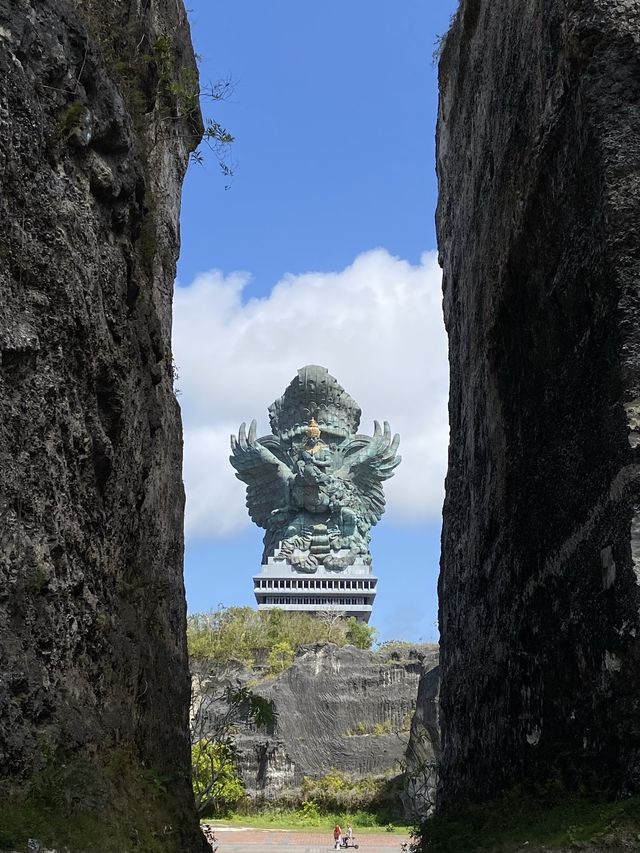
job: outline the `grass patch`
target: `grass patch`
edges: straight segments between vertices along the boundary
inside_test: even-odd
[[[389,822],[377,815],[367,812],[339,813],[327,815],[309,815],[300,810],[274,810],[251,815],[232,814],[223,819],[204,819],[202,823],[212,823],[218,826],[247,826],[259,829],[312,829],[331,833],[336,823],[345,828],[349,821],[353,827],[354,835],[386,831],[404,835],[410,832],[411,826],[398,821]]]
[[[622,837],[633,830],[636,834],[640,829],[640,796],[612,802],[599,802],[579,797],[569,797],[561,790],[549,789],[539,796],[514,790],[491,802],[461,805],[429,820],[421,827],[421,838],[417,848],[420,853],[481,853],[509,853],[524,847],[533,850],[538,844],[553,849],[574,847],[578,850],[583,843],[596,842],[609,835]]]

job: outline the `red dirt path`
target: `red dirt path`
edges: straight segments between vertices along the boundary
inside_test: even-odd
[[[248,829],[222,827],[214,829],[218,847],[218,853],[257,853],[279,849],[283,849],[291,853],[328,853],[335,849],[330,833],[299,831]],[[359,845],[358,853],[389,853],[394,850],[401,853],[401,843],[409,840],[408,836],[397,835],[390,833],[368,833],[354,838]]]

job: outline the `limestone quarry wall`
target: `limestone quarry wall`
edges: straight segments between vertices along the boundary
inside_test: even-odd
[[[174,828],[166,843],[180,850],[196,848],[189,780],[188,708],[190,684],[187,666],[182,558],[181,423],[172,385],[170,341],[172,288],[179,245],[178,220],[181,185],[189,154],[201,133],[200,112],[186,88],[172,94],[170,83],[192,85],[196,74],[183,0],[116,2],[112,0],[0,0],[0,507],[0,784],[21,780],[20,789],[46,764],[83,758],[101,768],[115,752],[162,778],[170,791],[166,821]],[[109,812],[105,796],[97,808]]]
[[[222,673],[215,667],[208,671],[205,663],[193,667],[198,689],[203,684],[211,695],[220,695],[227,678],[251,683],[254,693],[272,699],[277,717],[273,730],[240,728],[237,735],[240,770],[248,795],[255,800],[276,800],[292,789],[299,789],[305,777],[319,778],[334,770],[356,778],[397,775],[403,766],[422,675],[438,666],[438,647],[402,648],[389,653],[368,651],[349,646],[340,648],[330,643],[300,648],[290,667],[274,678],[264,678],[256,684],[256,672],[238,670]]]
[[[423,819],[434,813],[437,801],[438,771],[440,760],[440,734],[439,711],[440,667],[425,666],[419,680],[415,712],[413,716],[404,761],[405,774],[402,798],[406,816],[412,820]]]
[[[640,787],[640,708],[638,490],[640,297],[640,5],[628,0],[463,0],[441,54],[437,160],[440,195],[437,216],[451,376],[449,469],[447,474],[440,587],[442,764],[441,799],[443,805],[463,796],[482,797],[521,781],[559,781],[571,788],[620,793]]]

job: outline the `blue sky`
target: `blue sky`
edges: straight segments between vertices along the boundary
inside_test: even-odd
[[[174,340],[185,427],[185,478],[188,504],[185,579],[191,613],[223,604],[253,604],[251,577],[259,568],[262,533],[246,519],[241,487],[227,461],[228,432],[255,416],[266,433],[266,410],[304,363],[323,363],[363,408],[361,431],[372,433],[372,419],[387,419],[401,432],[403,463],[389,486],[388,514],[373,531],[374,572],[381,578],[372,621],[383,639],[434,640],[441,498],[446,452],[446,345],[442,328],[433,218],[435,205],[434,132],[437,99],[436,72],[431,63],[435,40],[447,29],[456,2],[352,0],[314,4],[291,0],[221,4],[208,0],[187,0],[203,83],[229,77],[235,82],[229,101],[203,107],[237,137],[230,153],[236,171],[228,189],[212,158],[190,168],[184,190]]]

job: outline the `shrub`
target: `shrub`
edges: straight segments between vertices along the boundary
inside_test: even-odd
[[[305,820],[314,821],[321,816],[317,805],[313,800],[304,800],[298,810],[301,818]]]
[[[356,621],[354,618],[329,620],[302,612],[291,612],[278,609],[258,611],[248,607],[219,608],[211,613],[191,615],[188,620],[187,633],[189,653],[192,659],[211,659],[224,662],[234,659],[240,660],[248,666],[254,666],[258,654],[265,653],[268,659],[276,646],[287,643],[294,655],[299,646],[324,642],[333,642],[340,646],[351,644],[363,648],[371,648],[376,630]]]
[[[294,657],[294,651],[290,643],[286,640],[275,643],[269,655],[269,669],[271,673],[278,674],[290,666]]]
[[[358,622],[354,617],[349,617],[346,621],[347,628],[346,631],[346,639],[348,643],[362,649],[371,649],[376,636],[376,629],[362,622]]]
[[[304,778],[302,788],[303,801],[312,801],[321,814],[348,813],[352,814],[357,811],[368,812],[382,815],[387,819],[396,815],[399,809],[398,784],[396,780],[383,777],[366,777],[357,779],[343,773],[333,770],[324,776],[316,779]]]

